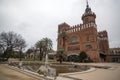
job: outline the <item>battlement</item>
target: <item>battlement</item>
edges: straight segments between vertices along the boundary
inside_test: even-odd
[[[91,22],[92,23],[82,24],[78,24],[68,28],[66,31],[68,33],[70,33],[80,31],[84,29],[86,29],[92,27],[97,28],[97,25],[95,23]]]
[[[107,31],[105,30],[101,31],[99,31],[98,34],[98,39],[101,40],[108,40],[108,38]]]
[[[102,31],[98,31],[98,33],[106,33],[108,31],[104,30]]]
[[[109,37],[107,35],[107,31],[105,30],[101,31],[99,31],[98,34],[100,37]]]
[[[92,12],[84,13],[82,16],[82,21],[84,17],[87,16],[91,16],[91,15],[95,17],[96,19],[96,17],[95,13],[91,11]]]

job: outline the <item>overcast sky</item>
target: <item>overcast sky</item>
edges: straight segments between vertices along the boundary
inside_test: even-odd
[[[4,31],[6,32],[11,31],[13,31],[23,36],[27,42],[28,47],[30,47],[34,45],[35,43],[36,42],[44,37],[46,37],[51,38],[53,42],[53,47],[55,51],[57,47],[57,40],[56,42],[57,36],[57,30],[58,24],[65,22],[72,26],[78,24],[82,23],[81,18],[81,17],[85,10],[86,6],[86,0],[0,0],[0,33]],[[109,31],[108,32],[109,42],[110,47],[120,47],[120,0],[89,0],[89,4],[93,12],[95,12],[96,16],[97,16],[96,21],[98,29],[98,31],[105,30]]]

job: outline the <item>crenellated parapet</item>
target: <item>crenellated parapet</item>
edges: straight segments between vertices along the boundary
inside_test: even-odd
[[[105,30],[101,31],[99,31],[98,34],[98,39],[101,40],[108,40],[108,38],[107,31]]]
[[[91,22],[92,23],[82,24],[78,24],[68,28],[66,31],[67,33],[71,33],[80,31],[91,27],[97,28],[97,25],[95,23]]]
[[[96,18],[96,14],[94,12],[90,11],[90,12],[85,13],[82,15],[82,19],[83,21],[84,17],[89,16],[94,16],[92,17]]]

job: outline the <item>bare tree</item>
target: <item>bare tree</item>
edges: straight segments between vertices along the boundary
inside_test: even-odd
[[[26,46],[26,43],[24,39],[21,38],[23,37],[19,37],[18,42],[16,45],[16,49],[19,50],[19,59],[21,62],[22,58],[22,54],[23,50]]]
[[[11,57],[12,54],[12,55],[14,50],[19,50],[20,51],[20,55],[21,55],[22,50],[26,47],[26,43],[25,40],[22,38],[22,36],[19,34],[13,32],[3,32],[0,34],[0,45],[1,45],[4,54],[3,55],[4,55],[4,57],[8,58]],[[20,57],[22,57],[20,56]]]

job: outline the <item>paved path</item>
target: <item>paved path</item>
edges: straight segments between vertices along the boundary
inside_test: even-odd
[[[80,73],[69,75],[69,74],[66,76],[71,77],[84,80],[120,80],[120,64],[118,63],[96,63],[86,64],[82,64],[78,63],[80,64],[76,63],[79,65],[79,64],[82,65],[86,65],[99,66],[109,66],[113,68],[109,69],[102,69],[96,68],[96,70],[90,72],[84,73]]]
[[[17,71],[10,68],[4,64],[0,64],[0,80],[44,80],[42,79],[38,79],[34,77],[27,75]]]

